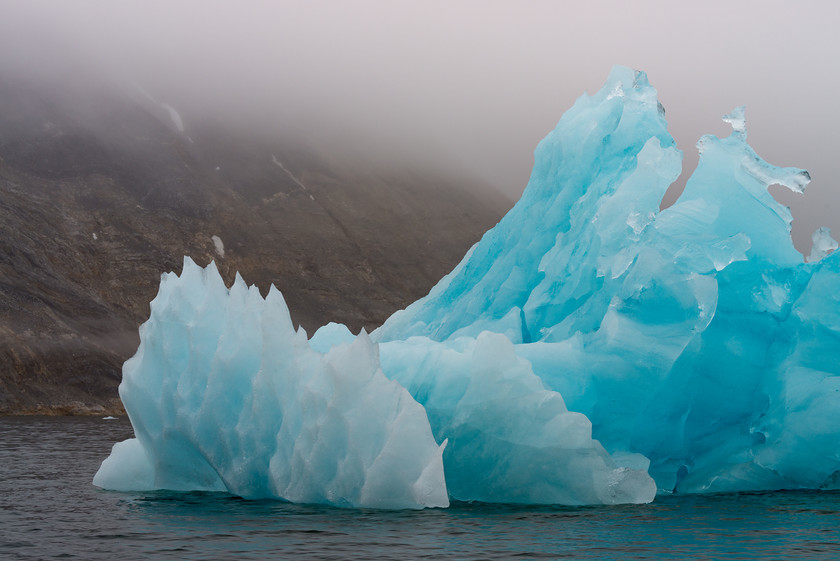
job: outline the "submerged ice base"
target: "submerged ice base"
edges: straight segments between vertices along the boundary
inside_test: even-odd
[[[446,505],[449,498],[495,502],[585,504],[651,501],[656,493],[840,487],[840,362],[840,253],[827,228],[818,230],[807,264],[790,240],[791,214],[766,191],[771,183],[802,191],[810,179],[806,171],[768,165],[749,147],[743,107],[724,117],[734,128],[729,138],[702,137],[700,162],[677,203],[660,212],[662,196],[681,171],[681,155],[668,131],[661,105],[643,73],[616,66],[600,92],[580,98],[536,150],[534,171],[520,201],[426,297],[397,313],[369,337],[330,323],[308,339],[294,330],[279,292],[273,290],[265,301],[240,280],[228,291],[212,265],[203,270],[187,260],[181,277],[165,275],[135,357],[126,363],[120,391],[138,438],[116,445],[93,482],[108,489],[221,489],[247,497],[278,497],[293,501],[394,508]]]

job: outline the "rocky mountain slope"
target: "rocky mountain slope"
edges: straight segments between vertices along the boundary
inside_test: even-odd
[[[466,180],[403,168],[344,163],[282,135],[250,134],[208,119],[195,121],[146,95],[87,89],[50,90],[20,82],[0,79],[0,413],[101,413],[121,410],[116,391],[122,362],[137,350],[139,324],[146,320],[162,272],[180,270],[184,254],[203,265],[214,259],[229,284],[237,272],[265,293],[273,282],[285,295],[294,320],[310,332],[328,321],[344,322],[355,331],[375,327],[394,311],[425,294],[502,215],[511,202]]]

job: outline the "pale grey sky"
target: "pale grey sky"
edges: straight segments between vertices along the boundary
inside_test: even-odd
[[[509,1],[282,1],[185,0],[0,0],[0,56],[32,70],[75,72],[82,65],[118,70],[171,104],[229,114],[278,129],[293,123],[326,138],[384,157],[444,162],[474,172],[516,198],[528,180],[535,146],[581,93],[597,91],[615,63],[646,71],[666,109],[670,128],[685,156],[684,167],[692,170],[696,162],[695,142],[704,133],[729,134],[720,117],[738,105],[746,104],[750,144],[771,164],[807,168],[814,178],[805,195],[781,197],[793,209],[797,244],[807,252],[809,234],[817,225],[829,225],[840,238],[840,140],[840,115],[834,100],[840,89],[840,3],[829,1],[734,1],[671,2],[650,0],[587,2]]]

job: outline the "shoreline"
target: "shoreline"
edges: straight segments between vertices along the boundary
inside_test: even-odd
[[[126,417],[126,412],[121,401],[117,398],[104,403],[89,404],[78,401],[72,401],[56,404],[40,404],[30,407],[0,410],[0,416],[5,417],[40,416],[103,416]]]

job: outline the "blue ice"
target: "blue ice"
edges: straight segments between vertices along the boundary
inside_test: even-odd
[[[521,199],[425,297],[392,316],[374,333],[354,335],[343,325],[327,324],[310,338],[293,328],[280,293],[273,289],[265,301],[240,279],[227,290],[211,263],[205,270],[186,260],[182,276],[165,275],[135,356],[125,364],[120,392],[137,438],[116,445],[93,482],[108,489],[213,489],[250,497],[277,497],[292,501],[391,508],[445,507],[449,499],[526,503],[601,504],[650,502],[659,493],[840,487],[840,361],[840,252],[828,229],[818,229],[807,263],[791,244],[791,213],[766,191],[774,183],[801,192],[810,179],[806,171],[765,163],[749,145],[743,107],[723,117],[734,129],[728,138],[705,136],[698,143],[701,161],[676,204],[660,212],[662,196],[681,171],[681,154],[667,130],[664,112],[644,73],[616,66],[599,93],[582,96],[538,146],[533,173]]]
[[[140,327],[141,343],[136,355],[125,363],[119,392],[135,432],[135,438],[117,444],[94,478],[94,485],[115,490],[146,490],[159,489],[225,491],[249,498],[279,498],[295,502],[383,508],[413,508],[449,505],[441,457],[445,443],[435,443],[424,409],[398,383],[385,378],[379,366],[377,346],[364,334],[322,353],[312,348],[303,330],[295,331],[284,298],[273,286],[265,299],[239,277],[228,290],[213,263],[203,269],[187,258],[181,276],[164,274],[158,295],[151,303],[151,318]]]

